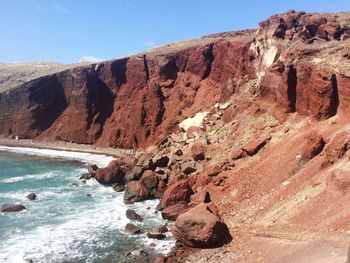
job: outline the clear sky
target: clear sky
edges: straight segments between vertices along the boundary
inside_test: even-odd
[[[0,0],[0,62],[55,61],[66,63],[78,62],[80,58],[88,56],[103,59],[109,59],[123,56],[175,41],[193,38],[212,33],[257,27],[258,22],[273,14],[284,12],[290,9],[305,11],[329,12],[350,11],[350,0],[344,0],[211,0],[85,0]]]

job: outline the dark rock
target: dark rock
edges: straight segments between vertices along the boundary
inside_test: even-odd
[[[19,204],[3,204],[2,206],[1,204],[0,211],[3,212],[18,212],[26,209],[23,205]]]
[[[121,192],[125,190],[126,186],[125,188],[125,185],[121,184],[116,183],[118,184],[113,184],[112,186],[113,190],[117,192]]]
[[[33,200],[31,201],[36,200],[37,196],[36,194],[32,193],[29,194],[25,197],[29,200]]]
[[[126,213],[126,217],[131,220],[133,220],[141,222],[143,221],[143,218],[133,210],[131,209],[127,209]]]
[[[88,173],[91,175],[94,175],[99,168],[97,165],[93,164],[94,165],[90,165],[86,168],[88,169]]]
[[[198,163],[195,161],[191,161],[181,164],[180,168],[183,173],[187,175],[188,175],[195,172],[203,172],[203,165]]]
[[[125,227],[125,231],[127,234],[131,234],[131,235],[135,234],[139,234],[141,233],[141,229],[138,227],[132,224],[128,223]]]
[[[84,174],[79,177],[80,180],[89,180],[95,177],[95,174],[87,173]]]
[[[160,232],[148,232],[147,235],[148,239],[149,238],[161,240],[167,237],[162,233]]]
[[[191,154],[194,160],[198,161],[200,160],[204,160],[205,158],[205,154],[207,150],[207,145],[203,143],[197,143],[199,142],[195,143],[194,143],[191,148]]]

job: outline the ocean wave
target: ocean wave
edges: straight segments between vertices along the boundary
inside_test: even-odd
[[[96,262],[99,255],[92,251],[100,250],[98,248],[111,247],[115,240],[106,238],[106,231],[118,231],[122,236],[125,225],[130,221],[126,217],[125,213],[127,208],[131,208],[123,203],[123,193],[115,193],[117,197],[107,199],[105,191],[102,187],[103,191],[98,191],[96,198],[90,207],[78,206],[75,211],[67,212],[60,224],[48,224],[39,226],[29,231],[23,231],[20,233],[12,233],[6,240],[6,242],[0,243],[0,260],[6,260],[6,262],[25,262],[24,259],[31,259],[35,262],[47,262],[77,261],[85,259],[84,262]],[[159,226],[165,222],[161,220],[160,216],[147,209],[148,206],[155,207],[157,203],[157,200],[146,201],[146,204],[140,203],[134,205],[131,207],[144,216],[144,222],[136,223],[142,227],[149,225]],[[134,238],[141,244],[148,245],[155,243],[157,252],[169,252],[170,248],[174,245],[174,241],[170,239],[155,242],[147,238],[145,233]],[[154,222],[148,221],[153,218]]]
[[[116,158],[115,157],[99,154],[95,154],[89,153],[58,150],[44,149],[33,148],[25,147],[16,147],[0,146],[0,151],[12,152],[33,155],[50,157],[59,158],[63,158],[72,160],[76,160],[92,164],[96,164],[101,167],[106,167],[109,163],[111,161]]]

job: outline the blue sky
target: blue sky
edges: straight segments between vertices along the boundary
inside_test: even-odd
[[[88,56],[104,59],[120,57],[178,40],[189,39],[212,33],[257,27],[258,22],[273,14],[284,12],[290,9],[308,11],[327,12],[350,11],[350,0],[244,0],[176,0],[172,1],[160,0],[102,0],[98,1],[82,0],[2,0],[0,12],[0,62],[57,61],[64,63],[78,62],[80,58]]]

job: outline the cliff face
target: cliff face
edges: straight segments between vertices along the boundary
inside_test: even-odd
[[[32,138],[69,141],[115,147],[134,148],[153,144],[162,139],[170,130],[174,130],[179,121],[200,110],[204,110],[217,101],[224,100],[233,94],[237,80],[244,78],[248,72],[249,64],[247,52],[253,37],[248,33],[242,36],[206,38],[198,43],[188,45],[183,48],[171,47],[165,52],[153,52],[85,67],[75,68],[37,79],[0,95],[0,133],[5,136],[18,136],[22,138]]]
[[[180,121],[199,111],[205,110],[218,101],[225,101],[231,96],[245,96],[253,93],[261,108],[265,109],[282,120],[294,112],[320,120],[333,116],[339,112],[348,112],[348,64],[349,52],[347,48],[349,33],[349,15],[311,14],[291,11],[284,14],[274,16],[261,23],[257,32],[247,31],[211,35],[197,40],[177,43],[151,52],[89,66],[80,67],[45,76],[23,84],[19,87],[0,94],[0,134],[5,137],[18,136],[22,138],[31,138],[69,141],[115,147],[132,148],[149,146],[160,141],[171,131],[176,130]]]

